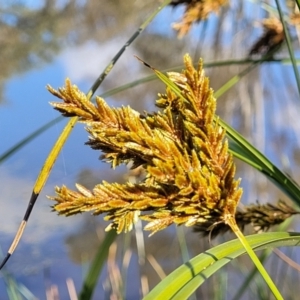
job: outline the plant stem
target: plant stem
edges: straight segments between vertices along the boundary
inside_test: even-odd
[[[300,78],[296,60],[295,57],[293,48],[288,29],[284,20],[284,16],[280,5],[279,0],[275,0],[280,18],[283,28],[287,45],[290,56],[292,63],[294,71],[296,81],[298,89],[299,94],[300,96]],[[298,6],[299,8],[299,1],[297,1]]]
[[[233,216],[227,219],[227,223],[231,228],[238,238],[244,247],[246,251],[262,276],[272,292],[276,299],[281,299],[283,300],[283,298],[273,281],[264,267],[251,247],[237,225],[235,220]]]

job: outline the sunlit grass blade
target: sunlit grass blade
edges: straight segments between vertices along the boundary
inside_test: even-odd
[[[188,297],[212,275],[232,260],[246,252],[240,241],[236,239],[217,246],[200,254],[178,268],[170,274],[155,287],[143,300],[158,299],[188,299]],[[300,233],[275,232],[277,233],[266,233],[247,236],[246,238],[252,249],[259,250],[270,248],[288,246],[298,246],[300,242]]]
[[[116,230],[112,230],[107,233],[106,232],[105,238],[98,250],[98,251],[91,265],[83,284],[83,286],[79,296],[79,300],[87,300],[92,298],[93,293],[98,281],[98,279],[104,264],[107,259],[109,250],[109,248],[115,239],[117,235]]]
[[[254,279],[258,271],[256,267],[253,267],[252,271],[249,274],[248,268],[247,271],[248,275],[243,282],[240,287],[236,292],[232,300],[236,300],[241,299],[244,293],[250,285],[250,284]],[[288,229],[292,221],[292,219],[290,218],[286,220],[281,224],[280,224],[277,230],[277,231],[284,232]],[[272,253],[272,249],[268,248],[263,251],[259,258],[262,263],[264,263]]]
[[[258,160],[250,154],[245,151],[245,149],[240,146],[236,143],[231,140],[229,142],[229,150],[233,155],[235,157],[243,161],[249,165],[253,167],[258,170],[258,171],[263,172],[263,167],[260,165]]]
[[[272,279],[255,253],[253,249],[248,242],[246,238],[238,226],[234,218],[230,218],[232,219],[228,221],[228,224],[236,235],[246,251],[249,256],[259,272],[272,292],[275,298],[279,300],[280,299],[284,300],[278,288],[275,284]]]
[[[249,287],[251,283],[254,279],[258,271],[256,267],[254,267],[238,290],[232,300],[240,300],[243,295]],[[259,258],[262,263],[267,259],[272,252],[272,249],[265,249],[262,254]]]

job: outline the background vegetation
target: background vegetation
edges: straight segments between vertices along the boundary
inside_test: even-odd
[[[65,60],[64,50],[93,45],[114,54],[149,14],[159,5],[159,1],[93,1],[67,1],[62,4],[58,1],[31,2],[17,1],[1,5],[0,43],[2,71],[0,75],[2,103],[11,103],[4,94],[8,79],[16,73],[24,73],[33,68],[41,68],[49,63],[53,63],[59,55]],[[205,67],[215,92],[232,78],[247,69],[253,62],[249,61],[249,54],[253,46],[263,35],[262,19],[272,16],[278,17],[276,1],[239,1],[231,0],[228,5],[221,8],[218,14],[210,14],[208,19],[192,26],[190,33],[181,39],[177,39],[177,33],[171,28],[171,24],[178,21],[183,14],[184,6],[170,7],[160,14],[150,27],[137,39],[102,85],[100,93],[150,74],[148,70],[139,65],[132,56],[134,52],[160,70],[181,65],[183,53],[189,52],[196,62],[200,56],[207,63],[216,63],[214,67]],[[245,75],[236,79],[237,84],[218,97],[217,113],[228,123],[235,128],[274,163],[298,182],[299,172],[299,124],[298,120],[299,92],[291,63],[280,59],[291,58],[287,47],[285,42],[274,54],[273,59],[258,65]],[[164,277],[184,262],[211,247],[207,239],[185,228],[171,228],[156,234],[152,238],[145,237],[139,223],[133,233],[119,236],[110,249],[107,263],[99,283],[97,292],[114,298],[139,298],[146,294]],[[244,278],[249,278],[248,269],[252,267],[247,256],[243,256],[214,275],[196,291],[195,297],[203,299],[224,299],[225,294],[231,299],[241,291]],[[124,168],[113,172],[105,165],[94,166],[98,155],[82,149],[81,159],[91,154],[93,163],[79,168],[66,168],[57,172],[51,184],[61,184],[65,177],[72,183],[78,182],[90,188],[102,180],[123,182],[138,175]],[[237,160],[237,175],[242,178],[243,193],[242,204],[271,202],[276,203],[279,199],[290,200],[261,174]],[[83,216],[86,227],[75,231],[66,238],[72,260],[85,265],[95,254],[104,237],[101,219],[90,221],[88,216]],[[157,92],[164,92],[163,84],[153,81],[114,95],[109,101],[116,106],[129,105],[138,110],[153,110]],[[286,298],[292,299],[299,291],[299,285],[292,284],[299,281],[299,272],[280,257],[282,252],[268,256],[268,269]],[[296,57],[299,53],[298,25],[292,24],[290,15],[299,11],[295,1],[279,1],[288,24],[292,44]],[[260,296],[264,300],[270,297],[262,281],[258,278],[246,283],[248,288],[243,297],[247,299]],[[34,147],[46,155],[51,146],[48,137],[42,136]],[[103,53],[91,55],[87,52],[86,56],[82,56],[82,63],[94,66]],[[66,148],[64,156],[67,165],[75,165],[79,159],[70,153],[75,150]],[[86,72],[79,83],[84,88],[96,79]],[[299,261],[299,255],[295,248],[281,250],[295,261]],[[40,121],[34,129],[44,124],[49,118],[46,111],[39,111]],[[233,238],[229,233],[212,241],[215,245]],[[83,130],[74,139],[77,151],[81,151],[78,140],[85,141]],[[35,177],[42,163],[37,163],[36,167],[24,166]],[[1,130],[1,135],[12,134],[16,142],[20,139],[8,128]],[[100,73],[111,57],[106,54],[102,64],[96,74]],[[297,222],[286,225],[285,230],[296,230],[299,226]],[[4,166],[11,167],[13,157],[4,162]],[[48,212],[49,204],[42,195],[40,201],[44,202]],[[8,288],[12,288],[11,277],[7,275]],[[75,280],[77,292],[81,290],[80,282]],[[4,142],[1,149],[6,150],[11,146]],[[31,150],[24,148],[24,156],[30,155]],[[43,268],[41,262],[37,261],[38,269],[40,273]],[[55,276],[50,280],[60,285],[62,280],[56,281]],[[68,174],[63,178],[59,176],[66,170]],[[57,84],[49,79],[43,83]],[[5,204],[2,204],[2,213],[5,214]],[[46,194],[54,194],[49,187]],[[6,203],[7,199],[1,198],[1,203]],[[261,58],[259,54],[250,59]],[[32,215],[40,213],[37,208]],[[22,100],[26,99],[26,94],[22,94]],[[51,287],[48,293],[55,293]],[[97,231],[92,233],[91,226]],[[283,270],[286,276],[282,280]],[[34,293],[34,287],[28,287]]]

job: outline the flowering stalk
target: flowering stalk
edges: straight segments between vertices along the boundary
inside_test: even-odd
[[[102,159],[110,163],[113,168],[122,163],[133,162],[133,168],[140,167],[145,168],[146,176],[144,180],[135,184],[129,183],[123,184],[102,182],[91,191],[77,184],[77,192],[64,187],[56,187],[56,196],[49,198],[56,202],[53,208],[60,214],[70,215],[92,210],[94,214],[107,213],[105,219],[112,221],[106,230],[115,229],[118,233],[131,230],[138,218],[150,222],[144,227],[152,234],[172,224],[191,226],[199,224],[206,226],[213,220],[213,226],[223,223],[229,225],[240,240],[277,299],[281,297],[279,292],[236,224],[235,215],[237,206],[243,192],[239,185],[240,180],[234,180],[235,166],[231,155],[228,151],[228,143],[225,137],[225,132],[215,117],[216,102],[208,79],[204,74],[201,60],[196,70],[193,66],[189,55],[185,55],[184,60],[186,69],[181,73],[168,72],[169,80],[165,94],[160,94],[156,104],[162,110],[156,113],[142,115],[128,107],[110,108],[102,98],[96,97],[96,106],[89,102],[85,94],[66,80],[66,87],[56,91],[48,85],[48,90],[54,95],[62,99],[65,103],[50,103],[65,116],[77,116],[81,122],[86,124],[90,137],[88,143],[92,148],[103,152]]]

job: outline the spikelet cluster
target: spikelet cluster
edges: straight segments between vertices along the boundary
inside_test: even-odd
[[[196,69],[193,66],[189,55],[184,56],[185,69],[180,73],[168,73],[169,78],[181,91],[180,97],[167,88],[165,94],[160,94],[156,104],[161,110],[155,113],[141,114],[129,107],[111,108],[101,97],[96,97],[96,105],[92,104],[77,87],[66,80],[66,86],[57,91],[49,86],[49,92],[62,99],[63,103],[50,103],[65,116],[78,116],[81,122],[85,123],[90,136],[87,144],[93,148],[102,152],[101,159],[110,163],[113,168],[122,163],[133,162],[133,168],[140,167],[145,170],[146,176],[144,180],[135,184],[130,183],[124,184],[101,182],[91,191],[78,184],[76,192],[64,186],[56,188],[56,196],[50,198],[56,202],[54,208],[59,214],[68,215],[91,211],[96,215],[106,213],[105,219],[112,221],[107,229],[115,228],[119,232],[130,230],[138,217],[148,222],[145,228],[153,233],[172,224],[191,226],[198,224],[212,224],[208,221],[214,219],[214,223],[225,222],[229,216],[233,218],[242,193],[238,180],[234,180],[235,166],[229,151],[224,129],[218,124],[218,120],[215,116],[216,102],[200,61]]]
[[[282,200],[280,200],[277,204],[273,204],[269,203],[263,204],[257,203],[246,206],[242,209],[238,208],[235,214],[235,219],[237,224],[242,232],[247,225],[251,225],[256,233],[261,232],[269,230],[272,226],[280,224],[293,215],[300,214],[300,212],[296,210],[292,207]],[[215,223],[215,219],[209,219],[206,223],[202,224],[198,224],[194,227],[194,231],[198,232],[205,236],[209,235],[212,238],[221,235],[228,231],[230,231],[230,227],[223,223]]]

